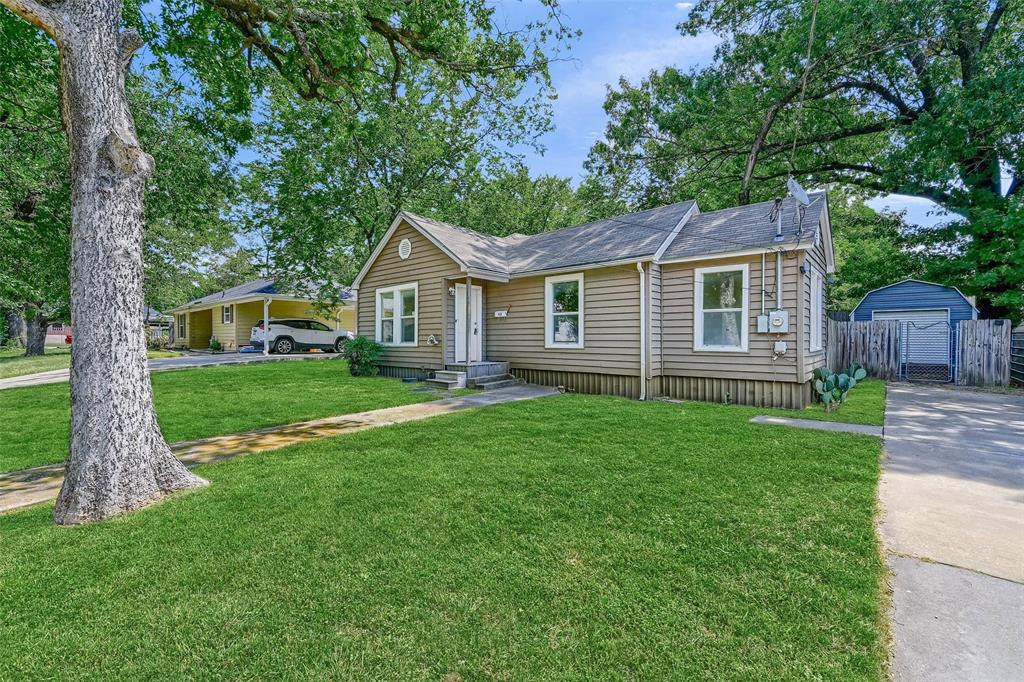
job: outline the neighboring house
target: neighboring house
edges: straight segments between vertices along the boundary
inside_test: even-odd
[[[143,305],[143,323],[145,327],[147,336],[147,340],[164,339],[168,337],[172,326],[173,316],[164,314],[149,306]]]
[[[314,298],[278,288],[272,280],[260,279],[200,298],[168,311],[173,314],[172,348],[208,349],[212,338],[219,340],[224,350],[233,351],[250,344],[251,329],[269,312],[270,319],[297,318],[315,319],[334,329],[356,331],[355,293],[347,290],[342,292],[340,305],[331,313],[324,314],[313,309]]]
[[[68,336],[72,335],[71,324],[59,322],[53,322],[47,325],[45,345],[61,345],[65,344]]]
[[[972,298],[963,295],[957,288],[913,279],[908,279],[868,292],[852,312],[851,318],[856,321],[885,320],[901,320],[902,364],[913,366],[916,375],[926,377],[930,373],[937,380],[952,381],[956,366],[956,336],[960,320],[978,319],[978,311]]]
[[[359,292],[359,331],[385,344],[380,369],[389,376],[421,376],[442,370],[466,371],[468,376],[508,371],[524,380],[580,392],[612,394],[636,398],[667,397],[761,405],[800,407],[812,401],[811,371],[824,363],[824,288],[827,274],[835,271],[827,198],[819,192],[802,212],[793,199],[786,199],[777,220],[772,201],[702,214],[693,200],[533,236],[494,237],[407,213],[400,213],[352,284]],[[759,316],[778,308],[780,326],[758,328]]]

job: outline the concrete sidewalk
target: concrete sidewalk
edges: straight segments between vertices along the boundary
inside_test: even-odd
[[[148,361],[149,369],[153,372],[221,365],[244,364],[267,362],[301,360],[320,360],[338,358],[338,355],[325,353],[308,353],[264,356],[260,353],[225,353],[221,354],[191,354],[170,358],[161,358]],[[67,382],[69,378],[69,369],[61,369],[0,379],[0,390],[47,384]]]
[[[253,431],[172,444],[172,450],[187,466],[192,467],[250,454],[269,451],[308,441],[447,414],[467,409],[536,398],[557,394],[557,389],[532,385],[518,385],[505,388],[441,400],[325,418]],[[55,499],[63,482],[64,464],[56,464],[0,474],[0,513]]]
[[[900,680],[1024,680],[1024,397],[917,385],[889,385],[885,429],[885,456],[879,494],[882,510],[879,531],[892,573],[893,679]]]

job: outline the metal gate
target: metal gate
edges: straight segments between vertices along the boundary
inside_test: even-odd
[[[950,382],[954,380],[954,367],[953,348],[955,348],[955,328],[949,322],[925,322],[905,321],[903,325],[901,359],[903,378],[909,381]]]

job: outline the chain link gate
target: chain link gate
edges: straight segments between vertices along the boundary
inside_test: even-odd
[[[931,323],[908,321],[904,323],[902,338],[902,360],[903,378],[909,381],[923,381],[945,383],[953,381],[953,370],[954,362],[952,350],[955,346],[953,335],[956,329],[949,323],[944,321]]]

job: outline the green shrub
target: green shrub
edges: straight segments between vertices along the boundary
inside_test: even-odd
[[[212,352],[218,352],[224,349],[220,341],[215,338],[216,337],[211,337],[210,341],[209,348]]]
[[[860,363],[853,362],[845,372],[837,374],[827,367],[821,367],[814,370],[814,387],[819,400],[825,405],[826,412],[830,412],[842,405],[846,400],[849,392],[861,381],[867,377],[867,373]]]
[[[377,374],[379,370],[377,364],[378,359],[384,349],[382,345],[366,337],[360,336],[350,340],[345,344],[343,354],[348,363],[350,371],[353,376],[372,376]]]

